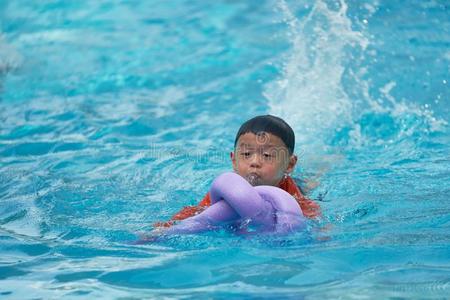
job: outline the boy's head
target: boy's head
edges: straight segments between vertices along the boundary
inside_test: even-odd
[[[253,185],[268,185],[277,186],[285,175],[292,171],[297,161],[297,157],[293,154],[295,143],[295,136],[291,127],[283,119],[270,115],[256,116],[242,124],[236,136],[235,143],[235,149],[231,156],[234,170],[249,181]]]
[[[235,149],[239,138],[242,135],[250,132],[256,135],[264,132],[269,133],[281,139],[288,150],[290,154],[293,154],[295,145],[295,136],[294,132],[290,126],[282,119],[278,117],[270,115],[260,115],[262,116],[257,116],[249,120],[242,124],[236,136],[234,145]]]

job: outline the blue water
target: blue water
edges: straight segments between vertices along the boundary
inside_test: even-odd
[[[0,13],[0,295],[5,299],[114,298],[204,298],[225,299],[258,298],[327,299],[447,299],[450,294],[450,140],[449,136],[450,7],[448,1],[286,1],[282,0],[252,1],[47,1],[1,0]],[[159,243],[140,245],[129,244],[140,234],[150,231],[155,221],[165,220],[182,207],[199,202],[215,176],[230,169],[229,155],[236,131],[244,120],[265,112],[282,116],[295,128],[299,161],[294,176],[321,182],[308,196],[321,201],[323,220],[309,223],[308,230],[288,237],[241,237],[223,231],[192,236],[175,236]]]

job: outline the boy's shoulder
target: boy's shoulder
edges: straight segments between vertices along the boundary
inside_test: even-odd
[[[301,178],[297,177],[292,177],[292,178],[294,182],[297,186],[302,194],[304,194],[308,191],[307,186],[307,181]]]

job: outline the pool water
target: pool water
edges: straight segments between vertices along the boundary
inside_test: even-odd
[[[447,299],[450,294],[450,144],[449,111],[450,31],[449,2],[435,0],[399,2],[386,0],[358,1],[343,0],[191,1],[46,1],[2,0],[0,6],[0,295],[7,299],[114,298],[239,299],[243,298],[346,299]],[[284,118],[295,128],[299,161],[294,176],[320,182],[319,186],[308,194],[323,207],[323,220],[309,222],[308,230],[285,237],[267,236],[245,237],[223,231],[187,236],[174,236],[155,244],[133,245],[139,235],[151,230],[153,222],[166,220],[183,206],[196,204],[207,191],[214,177],[230,168],[229,156],[237,129],[248,118],[269,112]]]

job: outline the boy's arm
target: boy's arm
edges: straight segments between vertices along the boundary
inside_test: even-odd
[[[178,212],[172,216],[170,220],[166,222],[158,222],[154,224],[154,227],[170,227],[176,221],[184,220],[185,219],[193,216],[201,212],[207,207],[211,204],[209,191],[200,202],[198,205],[194,206],[187,206],[183,208]]]

